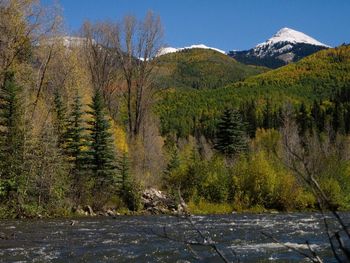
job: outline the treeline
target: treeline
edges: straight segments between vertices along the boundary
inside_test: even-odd
[[[273,95],[267,96],[246,96],[239,93],[233,89],[207,90],[202,92],[192,91],[184,91],[168,92],[164,93],[163,98],[157,106],[157,112],[160,116],[161,124],[161,131],[163,135],[170,134],[174,134],[179,137],[185,137],[188,135],[196,136],[200,134],[211,140],[215,138],[216,127],[221,113],[227,108],[236,108],[242,116],[243,120],[247,125],[247,132],[252,139],[255,135],[255,131],[259,128],[268,129],[280,129],[283,125],[283,109],[286,104],[290,104],[298,123],[302,128],[302,133],[309,132],[316,128],[318,132],[325,132],[326,129],[332,129],[336,132],[339,131],[344,134],[349,134],[349,94],[350,86],[344,85],[336,90],[328,97],[323,96],[318,99],[311,100],[299,98],[295,99],[286,96],[281,98]]]
[[[324,100],[314,100],[312,104],[303,102],[299,105],[291,106],[294,110],[295,119],[298,125],[302,136],[314,132],[318,133],[332,132],[333,137],[337,134],[348,135],[350,132],[350,87],[341,87],[331,98]],[[252,100],[252,101],[241,104],[239,110],[248,126],[247,126],[250,137],[255,137],[255,132],[257,128],[272,129],[279,129],[283,127],[283,106],[273,105],[271,99],[265,99],[266,102],[259,113],[258,107],[256,102]]]
[[[254,138],[250,139],[239,112],[234,110],[226,110],[220,119],[215,137],[212,142],[208,141],[203,137],[196,138],[192,137],[188,143],[179,148],[180,142],[170,147],[171,157],[165,175],[165,185],[170,192],[174,189],[181,189],[184,197],[195,211],[202,212],[213,212],[211,203],[222,204],[215,207],[221,212],[228,212],[234,210],[247,210],[263,211],[267,209],[273,209],[285,211],[295,210],[316,209],[319,205],[313,192],[309,187],[305,187],[302,177],[306,172],[303,166],[304,161],[317,180],[328,197],[333,209],[349,209],[350,178],[349,169],[350,162],[347,156],[349,149],[347,145],[348,137],[339,133],[334,137],[334,131],[324,132],[302,133],[302,126],[298,125],[295,113],[286,107],[279,121],[284,124],[277,130],[273,128],[257,128]],[[294,158],[300,155],[300,159]]]

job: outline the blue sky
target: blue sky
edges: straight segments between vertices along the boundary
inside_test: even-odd
[[[193,44],[204,44],[227,51],[235,49],[240,50],[250,48],[270,37],[282,27],[289,27],[307,34],[328,45],[335,46],[345,42],[350,43],[350,0],[210,0],[104,0],[61,0],[60,3],[63,8],[64,15],[67,27],[71,32],[77,31],[84,20],[88,19],[93,21],[106,19],[117,20],[128,14],[143,17],[148,10],[152,10],[161,16],[162,22],[165,30],[164,43],[174,47],[181,47]],[[43,0],[43,2],[49,2],[52,0]]]

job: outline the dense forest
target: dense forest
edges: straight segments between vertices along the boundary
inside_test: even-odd
[[[110,208],[126,212],[142,210],[141,197],[143,191],[151,187],[162,190],[176,199],[183,198],[192,213],[228,213],[234,211],[264,211],[270,209],[281,211],[310,210],[320,208],[341,210],[350,209],[350,47],[345,45],[332,49],[323,50],[296,62],[275,70],[243,65],[229,57],[212,50],[193,49],[157,57],[162,44],[163,29],[159,17],[150,12],[141,21],[129,15],[116,22],[84,22],[77,37],[66,37],[59,6],[41,6],[36,0],[0,1],[0,217],[69,216],[80,206],[90,205],[96,211],[102,211]]]

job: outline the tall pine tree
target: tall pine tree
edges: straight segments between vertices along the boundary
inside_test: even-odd
[[[228,109],[224,111],[224,112],[218,124],[215,144],[215,148],[220,152],[229,157],[233,157],[238,154],[247,150],[247,143],[245,127],[240,115],[237,111]]]
[[[250,101],[241,105],[241,107],[240,111],[242,115],[243,119],[247,124],[247,131],[250,137],[253,138],[255,137],[257,126],[258,128],[258,124],[256,110],[256,102],[253,100]]]
[[[68,126],[67,131],[65,137],[66,142],[65,145],[66,153],[71,164],[71,171],[73,187],[73,194],[76,201],[80,201],[84,187],[84,183],[87,179],[87,166],[89,162],[87,148],[88,144],[87,140],[86,129],[84,126],[83,112],[82,108],[81,97],[76,93],[72,107],[68,122]]]
[[[322,132],[324,131],[325,121],[325,114],[321,107],[321,103],[315,100],[311,109],[311,116],[313,120],[313,124],[314,128],[316,128],[318,132]]]
[[[299,131],[299,135],[303,137],[304,137],[311,127],[310,120],[306,106],[303,102],[298,110],[296,120],[298,125]]]
[[[180,160],[178,150],[176,146],[172,149],[170,159],[163,173],[163,175],[166,186],[168,186],[170,180],[173,172],[180,167]]]
[[[14,74],[11,72],[5,74],[5,79],[4,84],[0,89],[0,196],[5,198],[2,200],[14,201],[19,205],[17,200],[21,194],[21,186],[23,186],[25,181],[23,165],[24,161],[24,144],[25,140],[24,117],[20,95],[21,91],[20,87],[15,84],[14,78]]]
[[[63,102],[62,97],[59,91],[56,88],[54,95],[54,102],[55,108],[54,106],[55,115],[55,119],[54,124],[56,133],[58,137],[58,146],[63,147],[63,146],[65,142],[65,136],[67,128],[67,115],[66,117],[67,112]]]
[[[273,115],[271,103],[270,99],[266,99],[266,103],[263,112],[263,128],[268,129],[274,128],[273,127]]]
[[[344,112],[344,109],[341,103],[337,101],[336,101],[333,109],[332,116],[332,126],[335,133],[337,133],[344,134],[345,132]]]
[[[116,161],[113,141],[112,136],[109,130],[110,126],[109,120],[107,118],[105,113],[105,109],[102,96],[99,90],[96,90],[91,104],[89,113],[93,119],[89,121],[90,127],[89,126],[90,133],[90,146],[91,164],[91,168],[93,172],[94,186],[94,191],[96,192],[100,191],[104,188],[111,186],[115,186],[116,183],[118,183],[116,175]]]

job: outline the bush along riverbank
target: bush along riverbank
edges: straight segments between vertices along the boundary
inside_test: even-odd
[[[36,213],[17,215],[3,213],[1,218],[6,219],[14,218],[21,219],[68,218],[95,217],[110,217],[114,218],[125,215],[131,216],[148,215],[169,215],[178,216],[191,214],[194,215],[204,215],[242,213],[254,213],[305,212],[317,212],[318,210],[315,204],[314,205],[311,201],[308,206],[301,209],[281,210],[266,208],[260,205],[257,205],[249,207],[243,207],[241,203],[230,203],[226,202],[222,203],[217,203],[211,202],[202,198],[201,199],[195,198],[186,203],[183,199],[154,188],[147,188],[140,195],[138,210],[133,211],[128,209],[122,203],[118,203],[108,205],[99,210],[94,210],[91,205],[79,205],[68,208],[51,211],[42,211],[42,213]],[[341,209],[339,210],[350,211],[345,209]]]

